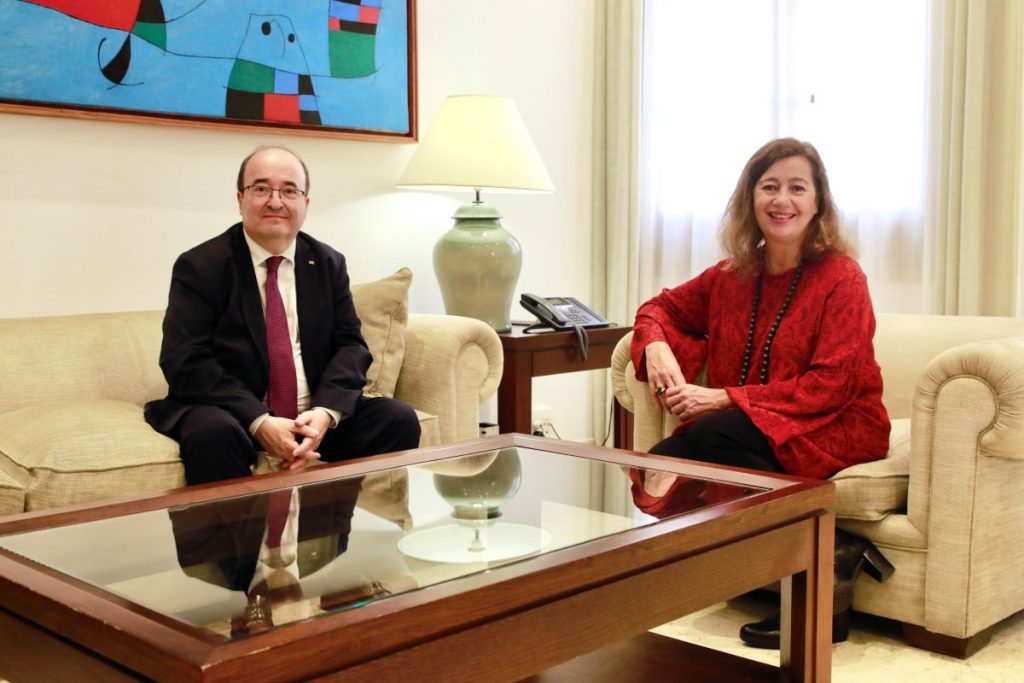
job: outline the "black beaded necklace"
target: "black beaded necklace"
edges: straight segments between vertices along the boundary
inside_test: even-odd
[[[792,281],[785,296],[784,302],[776,316],[766,338],[761,360],[759,378],[762,385],[767,383],[770,352],[774,337],[791,301],[802,273],[803,261],[801,260],[798,264]],[[758,276],[750,322],[748,337],[746,343],[739,386],[746,384],[749,372],[754,340],[757,317],[761,294],[763,273]]]

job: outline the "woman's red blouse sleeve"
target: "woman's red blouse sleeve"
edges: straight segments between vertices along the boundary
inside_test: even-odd
[[[640,307],[635,320],[631,352],[637,380],[647,381],[645,349],[652,342],[663,341],[668,344],[679,364],[683,374],[688,380],[696,375],[706,362],[709,302],[717,266],[707,270],[697,277],[670,290],[666,289]]]

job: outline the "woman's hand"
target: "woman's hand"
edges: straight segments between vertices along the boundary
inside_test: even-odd
[[[662,397],[664,403],[667,409],[683,421],[692,420],[713,412],[726,409],[734,405],[730,397],[724,389],[714,389],[691,384],[684,384],[667,390]]]
[[[663,406],[669,408],[665,400],[665,394],[670,388],[682,386],[686,383],[678,362],[667,343],[662,341],[658,341],[649,343],[645,349],[648,383],[652,392]]]

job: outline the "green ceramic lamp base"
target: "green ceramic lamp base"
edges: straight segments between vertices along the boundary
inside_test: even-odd
[[[434,266],[444,300],[446,313],[483,320],[498,332],[511,330],[510,316],[512,299],[522,265],[522,250],[517,240],[501,226],[499,213],[496,208],[479,200],[479,193],[476,201],[460,207],[454,215],[455,224],[438,242],[434,249]]]

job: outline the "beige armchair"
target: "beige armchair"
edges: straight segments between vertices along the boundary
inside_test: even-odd
[[[170,489],[186,484],[176,442],[152,430],[143,419],[143,403],[166,395],[167,387],[158,365],[163,311],[147,311],[0,320],[0,515],[58,507]],[[353,296],[373,358],[365,393],[398,397],[416,408],[422,430],[421,447],[477,437],[479,406],[497,390],[503,363],[501,343],[493,329],[479,321],[451,315],[408,315],[407,292],[412,274],[404,268],[391,277],[353,287]],[[404,481],[377,481],[368,476],[363,488],[381,489],[366,501],[380,501],[386,492],[399,509],[407,489]],[[402,524],[404,512],[384,515]],[[264,460],[256,473],[269,469]]]
[[[882,585],[863,577],[857,582],[854,609],[900,621],[908,644],[965,658],[985,644],[996,624],[1024,608],[1024,583],[1019,578],[1024,559],[1024,506],[1020,503],[1024,484],[1024,319],[880,314],[874,342],[884,381],[883,400],[894,424],[887,459],[852,467],[835,475],[837,525],[872,540],[897,568],[893,578]],[[612,381],[617,399],[634,414],[634,450],[644,452],[675,428],[674,418],[661,410],[644,383],[637,382],[629,353],[630,334],[619,343],[612,360]]]

